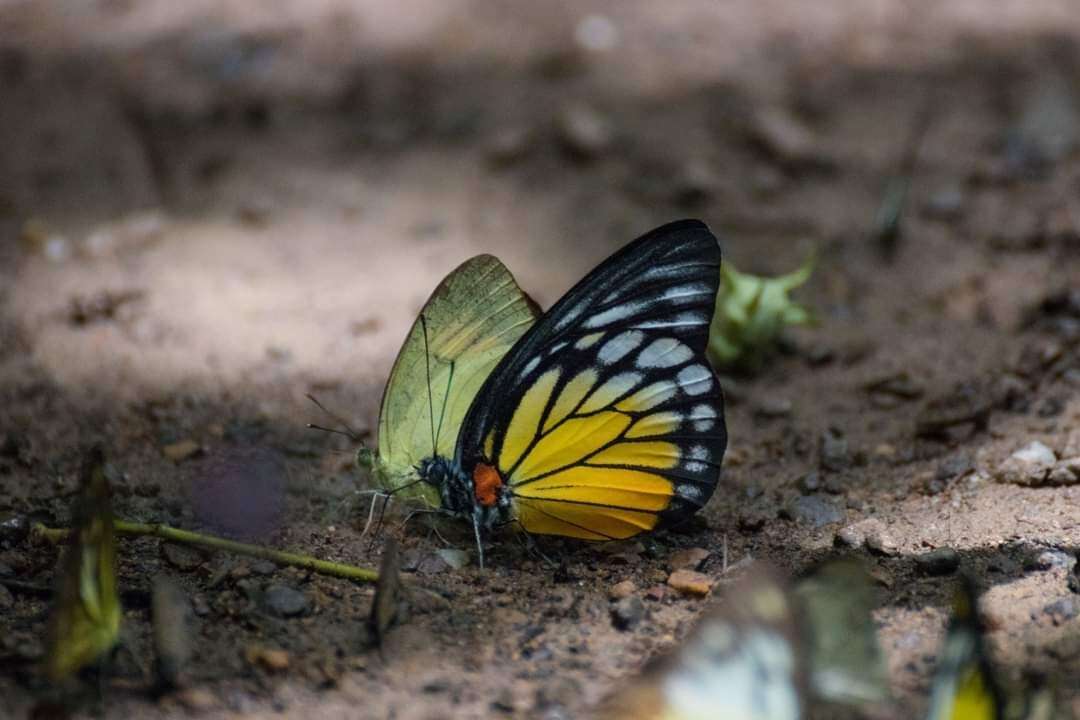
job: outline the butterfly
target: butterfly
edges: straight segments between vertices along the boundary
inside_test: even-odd
[[[57,681],[96,661],[111,650],[119,640],[121,609],[116,579],[116,545],[108,482],[106,478],[103,450],[95,446],[85,457],[81,473],[81,484],[75,511],[71,541],[58,573],[55,605],[51,616],[46,671],[51,680]]]
[[[398,457],[417,456],[418,393],[428,391],[432,443],[415,468],[419,481],[437,491],[439,510],[472,523],[483,564],[481,532],[514,522],[527,532],[594,540],[623,539],[686,518],[705,504],[717,485],[726,442],[721,389],[705,353],[719,280],[720,250],[716,237],[698,220],[685,220],[662,226],[633,241],[598,266],[540,317],[517,285],[473,288],[478,296],[504,290],[503,304],[483,299],[449,303],[450,293],[437,291],[417,321],[426,350],[421,360],[411,333],[390,377],[379,431],[397,434],[408,447]],[[465,313],[448,328],[428,320],[428,308],[435,304],[482,309],[499,333],[493,337]],[[442,438],[444,420],[454,425],[465,399],[471,397],[459,423],[452,454]],[[476,391],[454,391],[454,382],[478,382],[481,364],[474,357],[493,364]],[[389,403],[411,411],[387,417],[387,400],[393,391],[413,399]],[[427,381],[419,387],[397,390],[399,366],[402,374]],[[470,360],[462,374],[453,353]],[[466,348],[465,341],[479,342],[483,352]],[[413,429],[396,427],[406,414]],[[517,338],[504,351],[502,343],[517,332]]]
[[[730,586],[721,603],[709,610],[683,644],[672,653],[649,661],[642,675],[625,684],[600,707],[597,716],[605,720],[793,720],[806,717],[849,717],[857,707],[884,700],[888,693],[884,663],[871,617],[873,589],[865,572],[853,562],[831,562],[820,567],[793,587],[772,569],[756,567]]]
[[[949,625],[932,687],[928,720],[998,720],[1004,716],[1003,696],[984,647],[983,626],[978,615],[976,594],[971,578],[965,578],[955,596],[952,618]]]

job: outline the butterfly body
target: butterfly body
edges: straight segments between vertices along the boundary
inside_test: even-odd
[[[716,237],[699,221],[681,221],[660,227],[629,244],[591,272],[517,339],[479,387],[461,423],[453,458],[436,451],[415,466],[420,479],[438,491],[442,511],[473,523],[475,533],[514,521],[528,532],[598,540],[622,539],[689,516],[705,504],[716,487],[726,443],[721,390],[705,355],[719,278],[720,252]]]

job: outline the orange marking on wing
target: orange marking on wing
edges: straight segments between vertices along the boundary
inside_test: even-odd
[[[473,476],[476,498],[480,505],[490,507],[496,504],[498,497],[498,490],[502,487],[503,481],[495,467],[481,463],[474,468]]]

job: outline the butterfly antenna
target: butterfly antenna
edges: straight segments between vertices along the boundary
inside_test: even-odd
[[[456,361],[452,361],[450,365],[448,380],[446,386],[446,392],[442,406],[440,410],[440,415],[438,425],[435,434],[436,449],[438,439],[441,435],[441,429],[445,415],[447,404],[448,406],[450,388],[452,383],[455,366]]]
[[[327,415],[345,429],[344,431],[337,429],[326,428],[309,422],[306,427],[310,429],[315,429],[327,432],[344,435],[355,442],[361,442],[360,436],[343,418],[327,409],[322,403],[308,392],[305,396]]]
[[[433,403],[433,396],[431,380],[430,350],[429,346],[426,319],[424,314],[420,313],[419,319],[421,323],[425,349],[425,359],[429,405],[429,418],[431,426],[432,444],[433,448],[432,453],[433,456],[437,454],[437,436],[435,426]]]

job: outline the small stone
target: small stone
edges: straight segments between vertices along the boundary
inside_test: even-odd
[[[631,595],[615,602],[611,609],[611,614],[613,623],[616,628],[624,631],[632,629],[638,624],[643,617],[645,612],[645,608],[641,598],[635,595]]]
[[[644,592],[645,598],[652,601],[661,601],[667,596],[667,587],[663,585],[654,585]]]
[[[251,566],[251,571],[253,574],[266,576],[274,574],[277,570],[277,565],[270,561],[260,561]]]
[[[847,440],[841,432],[833,427],[821,434],[820,441],[820,462],[822,469],[830,471],[840,471],[850,467],[851,461]]]
[[[1036,570],[1049,570],[1055,568],[1060,568],[1071,569],[1076,565],[1077,561],[1076,557],[1069,553],[1059,550],[1045,550],[1037,556],[1027,569]]]
[[[954,548],[940,548],[914,557],[916,566],[923,572],[929,575],[945,575],[950,574],[958,568],[960,563],[959,554]]]
[[[757,145],[782,164],[794,165],[818,162],[817,148],[821,145],[811,131],[784,108],[774,106],[760,110],[755,114],[750,131],[751,138]]]
[[[822,485],[821,476],[817,471],[812,471],[799,478],[797,485],[802,492],[808,494],[816,492],[821,489]]]
[[[290,664],[290,657],[288,652],[282,649],[269,648],[259,645],[250,645],[245,650],[245,658],[250,665],[258,665],[270,671],[275,672],[287,670]]]
[[[1054,485],[1071,485],[1080,482],[1080,457],[1073,457],[1060,460],[1051,470],[1047,478],[1047,484]]]
[[[5,610],[11,608],[15,602],[12,594],[7,587],[0,585],[0,610]]]
[[[974,466],[971,456],[965,453],[961,453],[947,459],[939,465],[935,473],[935,480],[944,481],[957,477],[961,477],[974,470]]]
[[[174,567],[183,571],[189,571],[194,570],[203,564],[204,560],[203,556],[195,549],[175,543],[163,543],[161,546],[161,552],[167,562]]]
[[[217,700],[211,691],[205,688],[197,687],[191,687],[179,691],[170,696],[174,699],[184,708],[189,712],[194,713],[200,713],[207,712],[213,709],[218,705]]]
[[[829,524],[843,522],[845,518],[845,512],[832,501],[820,495],[799,495],[782,510],[782,514],[797,522],[808,524],[815,528],[819,528]]]
[[[899,552],[899,544],[885,528],[883,524],[879,521],[869,529],[868,529],[865,542],[868,549],[879,554],[889,556],[896,556]]]
[[[793,407],[791,400],[787,398],[771,396],[767,396],[759,401],[755,408],[755,414],[761,417],[770,419],[787,417],[791,414]]]
[[[270,585],[264,593],[264,602],[268,611],[280,617],[292,617],[300,615],[307,611],[309,602],[305,594],[293,588],[282,585]]]
[[[1051,622],[1055,625],[1059,625],[1076,617],[1080,610],[1078,598],[1074,595],[1070,595],[1048,604],[1043,609],[1043,613],[1051,617]]]
[[[704,597],[710,592],[713,582],[710,577],[700,572],[684,569],[679,569],[671,573],[667,580],[668,586],[683,594]]]
[[[437,553],[432,552],[423,555],[419,557],[413,570],[418,574],[423,575],[434,575],[444,573],[452,569],[445,559]],[[405,557],[408,553],[403,554]],[[402,569],[405,570],[404,564]]]
[[[637,587],[633,581],[629,580],[624,580],[611,587],[609,591],[609,598],[614,601],[624,599],[636,593]]]
[[[171,461],[178,463],[195,456],[201,452],[201,446],[195,441],[189,439],[166,445],[162,449],[162,453]]]
[[[487,158],[494,165],[501,167],[512,165],[523,158],[528,153],[532,146],[533,134],[526,127],[508,127],[500,130],[492,137],[487,149]]]
[[[1000,482],[1030,486],[1041,485],[1047,480],[1051,470],[1057,461],[1053,451],[1043,443],[1035,441],[1015,452],[999,465],[995,473],[995,478]]]
[[[608,119],[595,110],[585,105],[573,105],[562,108],[556,119],[556,129],[559,139],[568,152],[577,159],[585,161],[594,160],[609,150],[614,143],[614,132]]]
[[[865,543],[866,533],[862,523],[856,523],[842,528],[837,532],[835,540],[837,544],[859,549]]]
[[[0,519],[0,542],[16,545],[24,541],[29,534],[31,524],[27,515],[18,514]]]
[[[453,548],[440,548],[434,552],[451,568],[458,570],[467,566],[470,562],[470,553],[464,550]]]
[[[674,570],[686,568],[694,570],[698,570],[711,555],[710,550],[698,547],[676,551],[670,558],[668,564],[671,569]]]
[[[951,221],[959,218],[962,213],[965,201],[963,190],[958,185],[949,185],[933,193],[927,201],[923,208],[924,215],[933,219],[945,221]]]
[[[714,194],[718,183],[718,179],[715,173],[708,163],[699,158],[693,158],[681,166],[674,179],[675,196],[677,201],[687,204],[694,204],[705,200]]]

